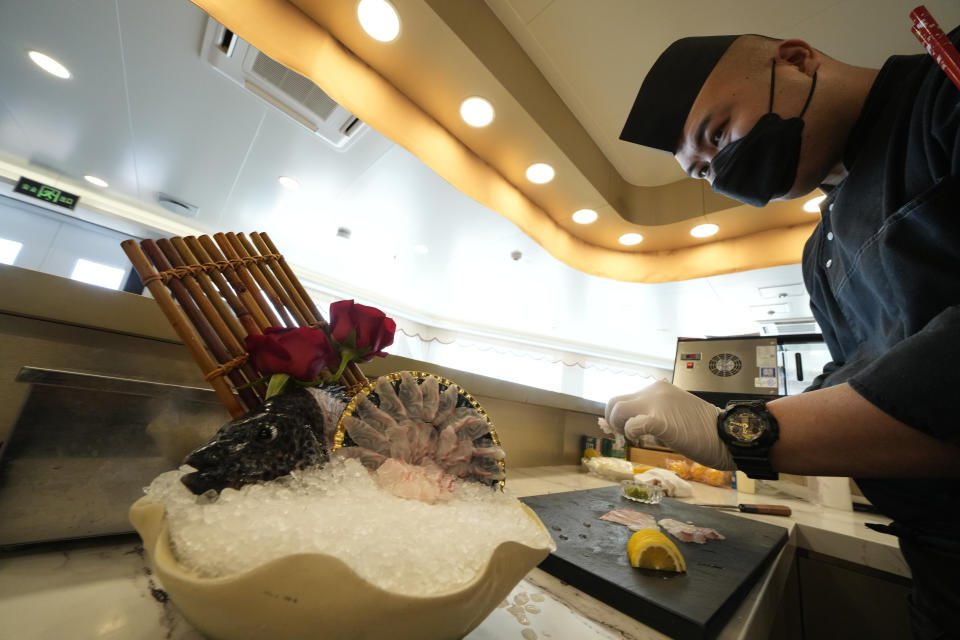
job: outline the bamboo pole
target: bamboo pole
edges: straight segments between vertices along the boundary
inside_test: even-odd
[[[245,346],[240,343],[203,289],[200,287],[192,271],[191,275],[184,275],[180,280],[195,303],[209,323],[217,337],[230,354],[227,361],[247,355]],[[174,269],[186,267],[185,263],[169,239],[158,239],[156,244]],[[247,380],[245,384],[253,383],[262,377],[251,363],[246,362],[238,368]],[[261,383],[252,385],[252,392],[260,405],[266,393],[266,387]]]
[[[199,267],[204,270],[196,270],[194,276],[206,296],[213,305],[236,339],[242,343],[247,333],[234,312],[215,287],[213,282],[206,268],[208,265],[201,264],[187,246],[182,237],[174,237],[169,240],[183,264],[193,267]],[[161,249],[170,256],[164,244],[158,240]]]
[[[262,334],[262,328],[268,326],[266,318],[262,316],[262,323],[253,311],[259,312],[255,302],[237,278],[238,289],[233,288],[225,276],[227,268],[219,268],[210,271],[210,277],[232,309],[248,335],[255,335]],[[183,239],[187,247],[199,263],[217,266],[213,259],[201,245],[198,239],[193,236],[188,236]]]
[[[206,375],[216,370],[217,366],[205,348],[199,336],[175,302],[144,253],[133,239],[122,241],[121,246],[133,265],[142,281],[151,293],[163,313],[202,371]],[[209,379],[210,383],[221,402],[227,409],[231,416],[237,418],[246,412],[221,376],[217,376]]]
[[[258,256],[255,251],[251,254],[235,233],[229,232],[221,234],[235,251],[240,260],[244,262],[252,276],[266,293],[287,327],[304,326],[306,323],[302,316],[293,307],[292,301],[275,286],[278,284],[269,269],[262,267]]]
[[[168,285],[171,292],[218,363],[225,364],[233,359],[215,332],[190,296],[182,282],[177,278],[169,278]],[[260,405],[260,400],[250,388],[243,388],[248,382],[238,370],[231,370],[225,374],[234,385],[241,400],[248,410],[253,409]],[[168,271],[172,268],[154,241],[148,239],[141,242],[141,247],[160,271]]]
[[[286,274],[289,280],[297,290],[303,300],[309,307],[313,314],[320,324],[326,324],[326,321],[292,270],[286,262],[283,256],[279,252],[267,233],[263,232],[258,234],[250,234],[261,238],[269,252],[278,256],[277,261],[280,267]]]
[[[276,308],[281,305],[274,301],[268,293],[260,287],[229,242],[222,233],[216,233],[213,237],[226,259],[230,261],[236,274],[258,302],[263,313],[273,327],[283,327],[284,325],[276,314]]]
[[[265,261],[274,277],[278,281],[280,289],[289,297],[299,311],[307,325],[320,325],[320,320],[302,297],[299,290],[291,281],[280,265],[277,256],[266,245],[256,232],[251,232],[252,245],[243,233],[236,234],[238,238],[248,247],[248,251],[253,254],[259,251],[260,255],[269,256]]]
[[[228,238],[238,243],[243,250],[240,255],[245,254],[262,260],[259,264],[261,272],[282,300],[294,317],[298,326],[308,326],[316,323],[311,320],[312,315],[299,298],[299,294],[291,288],[289,289],[277,275],[275,268],[275,258],[271,257],[269,252],[261,253],[242,232],[234,234],[227,234]]]
[[[248,307],[256,319],[261,330],[271,326],[281,326],[267,303],[262,297],[259,290],[248,276],[244,279],[240,277],[240,269],[228,264],[221,270],[229,283],[243,300],[248,303]],[[227,258],[222,254],[217,246],[209,236],[198,236],[199,243],[214,262],[228,262]],[[254,285],[252,290],[250,284]]]

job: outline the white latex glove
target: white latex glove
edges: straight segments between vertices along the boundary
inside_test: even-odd
[[[650,434],[672,449],[708,467],[724,470],[735,469],[734,461],[727,447],[720,439],[717,432],[717,418],[721,409],[665,381],[658,381],[636,393],[614,397],[607,403],[604,419],[600,419],[601,428],[619,439],[625,437],[628,441],[635,442],[643,435]]]

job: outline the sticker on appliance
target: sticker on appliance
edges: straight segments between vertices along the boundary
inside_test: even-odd
[[[760,377],[765,378],[776,377],[776,367],[760,367]]]
[[[767,346],[756,346],[756,367],[776,367],[777,363],[776,345],[771,345]]]
[[[777,381],[775,377],[754,377],[754,387],[759,388],[777,388]]]

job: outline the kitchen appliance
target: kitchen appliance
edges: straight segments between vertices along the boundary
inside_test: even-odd
[[[738,399],[771,400],[778,397],[801,393],[822,370],[824,365],[830,361],[829,353],[820,334],[753,337],[678,338],[673,379],[675,385],[722,408],[729,400]]]

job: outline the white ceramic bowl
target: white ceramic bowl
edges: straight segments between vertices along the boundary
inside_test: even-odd
[[[378,639],[445,640],[463,637],[479,624],[508,595],[511,589],[552,551],[553,545],[537,548],[507,541],[496,548],[488,563],[473,581],[447,594],[420,598],[389,592],[368,583],[337,558],[321,554],[299,554],[282,557],[245,572],[221,578],[203,578],[181,567],[171,551],[164,507],[144,497],[131,506],[129,518],[140,535],[153,564],[154,572],[181,613],[201,632],[220,640]],[[536,515],[523,504],[528,515],[543,527]]]

